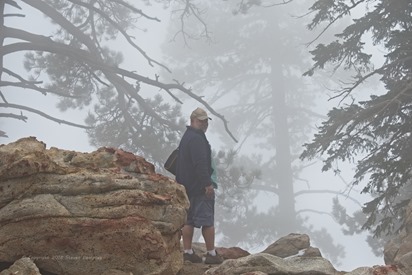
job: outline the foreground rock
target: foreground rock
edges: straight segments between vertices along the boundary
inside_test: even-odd
[[[395,237],[391,240],[385,245],[384,254],[384,259],[386,264],[395,265],[399,266],[408,274],[412,274],[412,199],[408,205],[405,215],[406,219],[405,220],[404,229]]]
[[[305,234],[290,234],[281,238],[266,248],[263,252],[234,259],[225,260],[220,266],[209,268],[206,272],[198,273],[191,272],[192,274],[221,275],[236,275],[240,274],[245,275],[317,275],[402,275],[412,274],[402,269],[397,265],[366,267],[361,267],[349,272],[336,270],[330,262],[322,257],[318,248],[311,247],[309,236]],[[188,275],[191,273],[183,274],[179,275]]]
[[[219,267],[202,264],[183,263],[180,248],[180,229],[185,220],[188,201],[183,187],[166,177],[155,173],[153,165],[141,158],[125,151],[111,148],[103,148],[91,153],[82,153],[54,148],[47,150],[44,144],[33,138],[26,138],[7,145],[0,145],[0,262],[15,263],[0,267],[0,275],[22,274],[27,275],[52,274],[65,275],[77,274],[122,275],[239,275],[384,275],[412,275],[412,201],[406,212],[406,221],[402,232],[385,246],[385,266],[360,267],[352,271],[337,271],[328,260],[323,258],[318,248],[311,247],[309,235],[304,234],[290,234],[279,239],[261,252],[253,255],[238,247],[216,247],[225,260]],[[204,244],[197,243],[193,247],[200,256],[206,253]]]
[[[38,268],[30,258],[24,257],[15,262],[12,266],[7,269],[0,272],[0,275],[11,275],[15,274],[22,275],[41,275],[41,274]]]
[[[334,275],[343,274],[335,270],[335,269],[329,261],[320,257],[294,257],[286,259],[280,258],[280,257],[265,253],[259,253],[235,260],[228,260],[218,267],[210,269],[205,273],[209,275],[227,275],[242,274],[250,272],[262,272],[263,274],[280,275],[293,275],[306,274],[329,275]]]
[[[102,274],[109,270],[135,274],[176,274],[183,265],[180,249],[180,229],[185,220],[188,201],[183,187],[166,177],[155,173],[153,165],[141,158],[125,151],[109,148],[103,148],[91,153],[82,153],[54,148],[46,149],[45,144],[33,138],[25,138],[13,143],[0,146],[0,255],[0,262],[13,262],[25,256],[30,257],[40,269],[57,274]]]
[[[310,246],[310,239],[308,235],[304,234],[295,234],[293,233],[281,238],[266,248],[263,252],[236,259],[227,260],[218,267],[210,268],[205,274],[209,275],[254,274],[278,274],[289,275],[306,274],[329,275],[337,275],[342,273],[338,272],[328,260],[322,258],[319,250]]]

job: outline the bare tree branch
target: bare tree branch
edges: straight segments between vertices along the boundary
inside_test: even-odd
[[[227,123],[223,116],[219,114],[203,100],[181,85],[175,84],[164,84],[156,80],[133,73],[129,71],[118,68],[105,64],[104,60],[99,56],[99,52],[92,40],[70,22],[55,10],[43,2],[38,0],[21,0],[46,14],[52,19],[60,24],[66,30],[73,35],[87,47],[89,51],[77,49],[55,42],[50,39],[43,36],[30,34],[14,29],[16,33],[22,34],[26,35],[26,39],[31,41],[34,45],[25,45],[25,43],[17,43],[13,44],[14,50],[17,46],[21,50],[39,50],[63,54],[94,65],[102,71],[109,78],[108,73],[114,73],[140,81],[149,85],[158,87],[166,91],[170,91],[172,89],[176,89],[193,97],[193,98],[207,107],[209,111],[218,117],[222,120],[228,133],[236,143],[237,141],[229,130]],[[4,47],[6,52],[11,51],[10,45]],[[45,39],[47,39],[47,43],[38,43],[40,42],[46,42]],[[29,37],[33,38],[31,40],[27,38]]]
[[[107,14],[96,8],[92,5],[85,3],[81,1],[73,0],[69,1],[73,3],[87,8],[97,13],[119,31],[132,47],[136,49],[143,55],[145,59],[147,59],[149,66],[153,66],[152,62],[160,66],[170,72],[170,69],[166,66],[155,60],[149,57],[145,51],[134,43],[131,38],[118,23],[111,19]]]
[[[361,208],[362,206],[359,201],[347,195],[343,194],[340,192],[328,190],[303,190],[301,191],[295,192],[295,197],[307,194],[334,194],[339,196],[343,196],[348,199],[349,199],[355,203]]]
[[[58,123],[85,129],[90,129],[92,128],[84,125],[74,123],[60,119],[58,119],[45,113],[40,111],[36,109],[31,108],[26,106],[16,104],[4,103],[0,103],[0,107],[3,108],[11,108],[29,111],[29,112],[37,114],[50,120]]]

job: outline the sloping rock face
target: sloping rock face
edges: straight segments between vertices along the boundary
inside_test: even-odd
[[[366,267],[361,267],[349,272],[341,271],[337,271],[330,262],[322,257],[319,249],[310,246],[310,239],[308,235],[292,233],[281,238],[269,246],[262,252],[235,259],[226,260],[219,266],[208,269],[204,274],[209,275],[236,275],[240,274],[245,275],[331,275],[407,275],[412,274],[400,269],[397,265]]]
[[[343,273],[336,270],[328,260],[322,258],[319,250],[310,246],[310,237],[306,234],[302,234],[292,233],[281,238],[266,248],[263,252],[232,260],[227,260],[219,266],[208,270],[205,274],[210,275],[259,274],[286,275],[301,275],[306,274],[329,275],[338,275]]]
[[[407,206],[406,212],[406,216],[404,228],[399,235],[392,239],[385,245],[384,252],[384,259],[386,264],[391,265],[398,265],[404,270],[406,274],[412,274],[412,199]]]
[[[294,257],[285,259],[266,253],[259,253],[234,260],[227,260],[218,267],[210,269],[204,274],[211,275],[224,275],[247,274],[250,272],[260,272],[264,274],[281,275],[300,275],[304,274],[329,275],[336,275],[343,274],[335,270],[329,261],[321,257]]]
[[[15,274],[22,275],[41,275],[40,271],[30,258],[25,257],[18,260],[9,268],[0,272],[0,275],[11,275]]]
[[[137,274],[175,274],[182,268],[183,260],[180,251],[180,229],[184,222],[189,204],[183,187],[167,177],[155,173],[154,166],[142,158],[118,149],[102,148],[90,153],[82,153],[54,148],[46,149],[46,145],[31,136],[0,147],[0,262],[13,262],[25,256],[30,257],[39,268],[57,274],[102,274],[108,270]]]
[[[262,253],[266,253],[283,258],[299,253],[299,251],[308,249],[310,246],[310,237],[306,234],[300,234],[293,233],[281,238],[272,244],[267,247]]]
[[[247,251],[239,247],[227,247],[229,248],[223,247],[216,247],[216,250],[219,255],[224,259],[235,259],[243,257],[250,255],[251,254]],[[199,255],[205,257],[207,252],[205,243],[193,242],[192,244],[192,248],[198,256]],[[181,250],[183,250],[183,245],[181,242]]]

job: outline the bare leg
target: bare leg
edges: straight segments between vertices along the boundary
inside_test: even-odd
[[[194,231],[194,227],[190,225],[184,225],[182,229],[183,248],[185,250],[191,249],[192,247],[192,242]]]
[[[214,249],[215,247],[214,242],[215,244],[215,227],[213,226],[205,227],[204,225],[202,228],[202,233],[206,246],[207,251],[210,251]]]

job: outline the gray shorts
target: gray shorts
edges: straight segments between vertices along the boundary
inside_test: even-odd
[[[199,228],[204,226],[206,227],[214,225],[214,209],[215,201],[214,197],[212,198],[207,198],[206,195],[198,195],[200,196],[195,196],[189,199],[190,201],[190,205],[189,210],[187,216],[187,220],[186,224]]]

